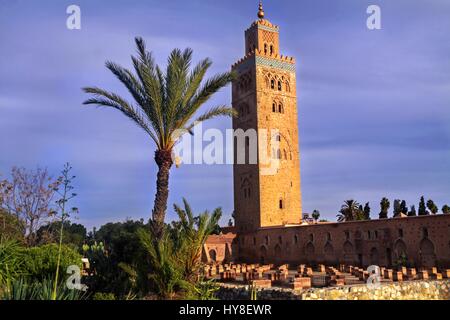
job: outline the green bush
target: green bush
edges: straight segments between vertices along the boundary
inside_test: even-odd
[[[58,255],[58,244],[49,244],[41,246],[23,249],[24,265],[26,274],[30,276],[33,279],[40,279],[40,280],[54,277],[56,271]],[[60,269],[64,275],[68,266],[73,265],[77,265],[81,268],[81,255],[75,250],[69,246],[63,245],[62,247],[61,256]]]
[[[44,279],[41,281],[29,282],[29,280],[25,278],[21,278],[9,282],[0,293],[0,300],[51,300],[54,280],[48,279]],[[83,291],[68,289],[64,282],[57,286],[56,296],[56,300],[84,300],[86,297]]]
[[[0,242],[0,286],[5,283],[9,280],[13,280],[25,273],[24,268],[23,259],[23,255],[21,251],[21,247],[17,243],[13,241],[9,241],[5,242]]]
[[[94,294],[92,298],[94,300],[116,300],[116,296],[112,293],[108,293],[98,292]]]

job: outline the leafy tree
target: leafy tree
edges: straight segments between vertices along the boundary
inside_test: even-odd
[[[340,214],[337,215],[338,219],[338,222],[349,221],[351,221],[356,220],[357,216],[360,212],[359,207],[359,203],[354,200],[346,200],[342,206],[340,210]]]
[[[365,220],[370,220],[370,213],[371,209],[369,205],[369,202],[367,202],[364,207],[363,209],[364,217]]]
[[[438,212],[438,208],[434,202],[434,201],[430,199],[430,200],[427,201],[427,207],[430,211],[432,214],[436,214]]]
[[[71,244],[78,248],[81,248],[87,237],[87,232],[86,228],[82,224],[72,223],[69,221],[64,221],[63,244]],[[44,226],[43,226],[36,232],[37,240],[37,244],[44,244],[53,243],[57,241],[61,227],[61,221],[56,221]]]
[[[400,215],[401,211],[401,200],[397,199],[395,199],[393,205],[393,216],[396,217],[399,215]]]
[[[11,174],[12,178],[11,181],[3,181],[0,190],[2,202],[1,205],[9,214],[14,215],[22,228],[22,233],[28,246],[32,246],[36,245],[36,231],[44,224],[53,218],[55,211],[54,207],[52,203],[56,190],[59,185],[60,181],[51,177],[46,169],[39,168],[35,171],[14,167]]]
[[[400,204],[400,213],[407,215],[408,211],[408,208],[405,200],[402,200]]]
[[[95,240],[91,245],[97,243],[102,243],[104,250],[109,257],[110,262],[109,263],[116,266],[121,262],[131,265],[137,263],[140,258],[139,253],[143,251],[143,248],[137,231],[146,227],[144,223],[143,219],[136,221],[128,219],[124,222],[108,223],[100,227],[94,236]]]
[[[315,209],[312,214],[312,218],[317,222],[318,221],[320,217],[320,213],[319,210],[317,210]]]
[[[5,209],[0,208],[0,243],[12,240],[12,241],[16,241],[22,243],[24,242],[24,236],[23,232],[24,228],[23,222],[17,218],[18,217],[9,213]]]
[[[418,213],[419,216],[428,215],[429,213],[426,209],[425,201],[423,195],[420,199]]]
[[[408,216],[415,216],[417,215],[415,206],[413,204],[410,208],[410,211],[408,212]]]
[[[87,105],[93,104],[100,106],[115,108],[132,120],[147,133],[156,146],[155,156],[154,158],[158,168],[154,206],[152,213],[152,229],[157,239],[161,238],[164,227],[164,220],[166,212],[169,189],[169,173],[173,163],[172,154],[174,146],[182,135],[187,132],[191,133],[194,126],[198,123],[222,115],[230,116],[235,114],[232,108],[225,106],[216,106],[192,121],[194,114],[219,90],[230,83],[235,77],[234,73],[226,72],[214,76],[203,83],[204,76],[212,64],[209,59],[202,60],[190,71],[193,51],[189,49],[182,51],[178,49],[173,50],[168,59],[167,67],[165,72],[155,63],[151,52],[148,52],[142,38],[135,39],[139,55],[132,57],[135,74],[128,70],[112,62],[107,61],[106,66],[122,83],[128,90],[135,101],[131,104],[117,94],[95,87],[87,87],[82,90],[94,96],[83,103]]]
[[[388,211],[390,207],[390,203],[388,199],[385,197],[383,197],[380,203],[381,210],[380,211],[379,217],[380,219],[384,219],[388,218]]]
[[[445,204],[442,208],[443,215],[444,214],[450,214],[450,206],[446,205]]]

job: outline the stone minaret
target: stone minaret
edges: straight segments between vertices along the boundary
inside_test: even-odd
[[[231,67],[238,73],[238,78],[232,85],[232,104],[239,114],[233,121],[233,129],[255,129],[260,135],[265,129],[268,143],[260,139],[253,145],[250,133],[241,143],[236,138],[234,152],[236,162],[240,150],[244,150],[246,164],[234,164],[234,200],[236,227],[242,233],[254,231],[262,227],[277,226],[301,223],[302,211],[301,204],[299,151],[297,117],[296,79],[294,58],[281,55],[279,44],[279,27],[265,19],[263,8],[260,2],[257,20],[245,32],[245,56]],[[257,162],[249,163],[252,146],[257,146]],[[263,160],[262,151],[272,160],[272,165]]]

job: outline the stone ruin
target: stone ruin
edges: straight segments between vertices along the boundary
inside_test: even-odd
[[[295,290],[302,290],[311,288],[336,287],[363,284],[367,283],[369,278],[374,272],[363,268],[350,265],[329,266],[321,264],[314,266],[309,266],[305,264],[294,266],[286,264],[277,266],[273,264],[259,264],[231,263],[219,264],[214,264],[204,265],[203,274],[207,279],[215,279],[222,283],[228,283],[248,285],[254,286],[260,288],[283,287]],[[391,269],[383,267],[379,267],[379,281],[383,283],[422,280],[435,280],[450,279],[450,269],[439,269],[436,267],[418,269],[402,267],[395,269]]]

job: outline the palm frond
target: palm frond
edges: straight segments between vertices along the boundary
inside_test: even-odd
[[[212,108],[197,118],[190,124],[186,127],[185,126],[185,130],[191,134],[193,134],[192,130],[195,126],[196,125],[201,122],[206,121],[218,116],[229,116],[233,117],[237,115],[237,113],[235,109],[231,107],[225,106],[218,106]]]
[[[118,95],[111,93],[99,88],[95,87],[86,87],[82,90],[95,96],[83,102],[84,105],[89,105],[93,104],[99,106],[107,107],[111,107],[116,109],[120,111],[126,116],[137,124],[147,133],[158,146],[159,142],[155,134],[151,130],[141,112],[134,107],[124,99]]]

